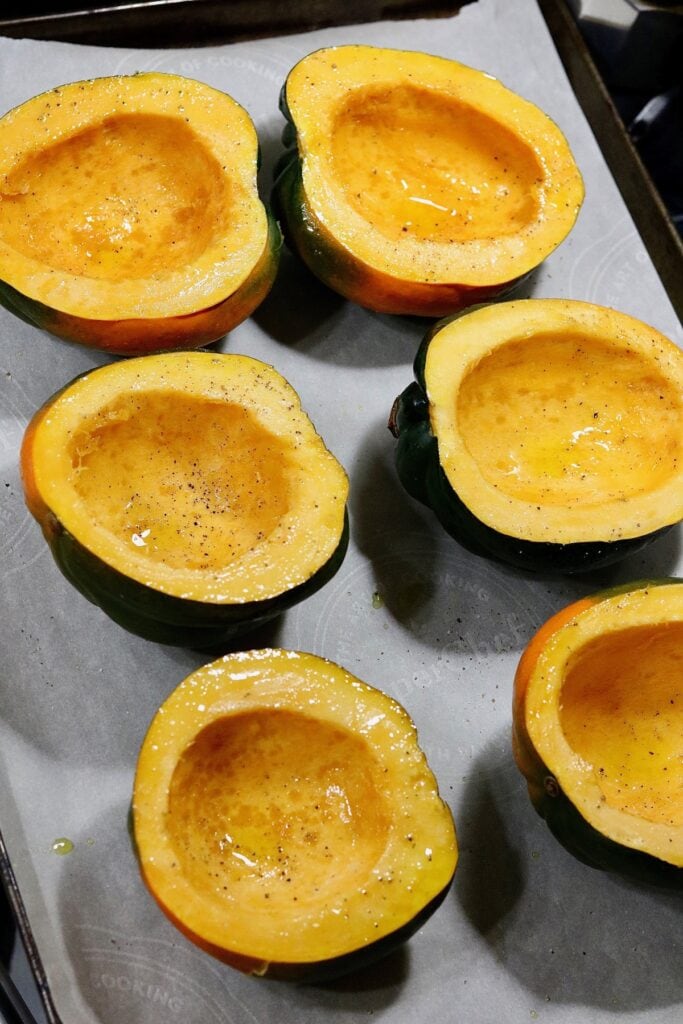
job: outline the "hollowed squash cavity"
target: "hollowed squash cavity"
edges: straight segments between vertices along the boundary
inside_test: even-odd
[[[568,662],[560,696],[560,725],[568,743],[586,765],[591,766],[599,788],[609,806],[644,819],[683,829],[683,622],[664,623],[634,627],[597,637],[578,650]]]
[[[351,93],[335,117],[332,134],[333,170],[352,208],[388,239],[397,242],[407,233],[420,240],[448,244],[519,232],[539,215],[537,190],[544,171],[533,149],[506,127],[473,106],[410,84],[386,88],[360,88]]]
[[[73,468],[72,485],[95,525],[149,560],[174,568],[218,571],[258,544],[266,540],[289,511],[290,488],[296,486],[296,458],[292,439],[275,435],[265,428],[254,411],[236,404],[166,391],[119,397],[82,423],[70,437],[68,447]]]
[[[405,711],[389,697],[363,683],[338,666],[312,655],[279,650],[263,650],[229,655],[194,672],[169,697],[152,722],[138,758],[133,806],[136,844],[143,878],[164,911],[186,936],[213,955],[248,973],[313,981],[333,977],[383,956],[415,931],[438,906],[450,886],[458,855],[452,819],[419,746],[414,726]]]
[[[661,487],[678,474],[683,455],[680,425],[683,415],[683,392],[661,372],[650,354],[615,345],[591,335],[562,330],[555,333],[541,332],[529,338],[507,341],[467,371],[458,389],[455,413],[464,444],[488,484],[519,502],[568,507],[627,500]]]
[[[611,542],[648,536],[683,517],[683,358],[679,348],[651,327],[613,310],[575,300],[529,300],[491,305],[439,325],[427,339],[421,355],[430,429],[438,444],[438,460],[448,486],[473,517],[489,529],[520,541],[559,545]]]
[[[28,258],[75,276],[113,280],[136,279],[176,270],[193,262],[228,229],[234,214],[230,208],[230,183],[215,156],[190,127],[166,115],[117,115],[26,157],[4,180],[0,217],[0,238]]]
[[[293,902],[344,898],[349,887],[356,887],[368,877],[386,845],[391,817],[381,785],[381,767],[365,740],[347,729],[295,711],[266,708],[218,718],[200,732],[178,760],[170,785],[167,817],[169,836],[185,879],[197,890],[227,901],[269,899],[272,912],[284,912]]]

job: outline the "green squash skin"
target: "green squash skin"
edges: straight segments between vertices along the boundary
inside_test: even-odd
[[[0,304],[4,307],[14,316],[33,327],[41,327],[40,321],[45,319],[50,311],[43,305],[26,297],[5,282],[0,280]]]
[[[565,544],[529,541],[504,534],[483,523],[466,507],[452,487],[441,466],[437,438],[432,434],[424,374],[428,346],[434,335],[455,317],[437,323],[422,342],[415,359],[414,368],[416,380],[396,399],[389,424],[398,441],[395,458],[399,479],[410,495],[431,509],[445,530],[472,553],[534,572],[568,574],[587,572],[608,566],[640,550],[669,530],[670,525],[642,536],[615,541],[578,542]]]
[[[349,533],[348,515],[345,511],[344,525],[337,547],[327,562],[306,581],[274,597],[242,604],[223,605],[183,599],[159,592],[126,576],[96,556],[81,544],[52,516],[45,529],[44,533],[56,562],[65,577],[92,603],[98,606],[112,619],[128,631],[149,640],[168,645],[189,647],[201,651],[213,652],[223,648],[235,638],[255,629],[313,594],[332,578],[341,565],[347,549]]]
[[[553,835],[570,854],[590,867],[624,877],[633,881],[669,890],[683,890],[683,869],[645,852],[624,846],[603,835],[582,816],[563,791],[558,781],[538,756],[525,732],[514,726],[517,743],[523,745],[527,767],[534,763],[534,768],[524,772],[531,802],[537,812],[545,821]],[[623,583],[590,596],[595,605],[613,597],[639,590],[674,584],[683,584],[683,579],[664,578]]]
[[[195,348],[213,343],[244,320],[262,301],[274,282],[277,271],[282,240],[280,230],[271,210],[266,208],[268,228],[267,238],[261,258],[245,280],[234,293],[205,311],[159,319],[103,320],[89,319],[61,312],[27,296],[0,279],[0,304],[24,322],[63,340],[118,355],[131,356],[164,351]],[[220,309],[220,316],[211,317],[212,311]]]
[[[278,108],[286,120],[282,133],[282,141],[286,148],[275,166],[271,207],[282,228],[285,239],[313,273],[342,294],[346,294],[345,289],[352,291],[362,283],[362,277],[350,256],[323,233],[311,212],[303,187],[301,163],[295,124],[287,103],[285,82],[280,91]]]
[[[274,212],[282,227],[284,237],[292,250],[296,252],[311,272],[330,288],[347,298],[356,301],[362,292],[365,276],[359,263],[344,249],[323,231],[311,211],[303,186],[301,166],[297,150],[293,149],[283,154],[276,168],[277,176],[271,201]]]
[[[398,440],[395,459],[399,477],[404,487],[412,497],[429,507],[430,501],[426,480],[427,476],[426,467],[432,464],[435,455],[438,460],[438,448],[436,439],[431,432],[429,424],[426,394],[417,382],[413,382],[395,402],[389,419],[389,428]]]
[[[270,963],[262,976],[269,979],[307,984],[321,984],[326,983],[368,967],[396,951],[420,929],[441,905],[450,891],[454,875],[445,887],[411,920],[391,933],[373,943],[337,957],[315,963]]]
[[[669,890],[683,890],[683,869],[644,852],[624,846],[603,835],[584,818],[555,782],[558,791],[556,795],[549,795],[546,791],[540,800],[533,802],[536,810],[544,820],[555,837],[568,852],[588,866],[625,877],[639,883],[643,883]]]

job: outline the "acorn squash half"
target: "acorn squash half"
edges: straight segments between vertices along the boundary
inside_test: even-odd
[[[214,341],[246,318],[265,296],[275,276],[280,244],[279,230],[259,198],[256,183],[258,140],[250,116],[229,96],[199,82],[169,74],[153,72],[66,84],[29,100],[0,118],[0,301],[20,318],[63,338],[122,355],[198,346]]]
[[[26,502],[41,526],[60,569],[82,593],[130,631],[159,642],[211,649],[286,609],[322,586],[339,568],[347,546],[346,502],[348,483],[343,469],[323,444],[290,385],[272,367],[247,356],[201,352],[155,354],[106,365],[75,380],[46,403],[27,427],[21,455]]]
[[[415,728],[406,711],[391,698],[357,679],[344,669],[314,655],[283,650],[261,650],[229,655],[194,672],[171,694],[153,720],[139,754],[133,800],[134,835],[143,878],[162,909],[187,937],[217,958],[249,974],[304,981],[321,981],[354,970],[390,952],[419,928],[445,898],[456,868],[457,848],[452,817],[418,743]]]
[[[551,618],[532,639],[521,659],[515,679],[513,745],[518,766],[526,778],[531,799],[558,839],[577,857],[590,865],[663,886],[683,887],[683,579],[634,583],[582,599]]]
[[[287,240],[305,262],[327,285],[363,306],[380,312],[442,316],[507,291],[545,259],[570,232],[583,199],[583,183],[567,142],[558,128],[543,112],[487,74],[451,60],[422,53],[355,45],[320,49],[301,60],[287,76],[280,104],[288,123],[283,139],[294,147],[281,161],[274,202]]]
[[[437,325],[424,341],[415,363],[416,379],[395,402],[389,426],[398,438],[397,465],[399,476],[409,493],[431,507],[446,530],[472,550],[527,569],[571,573],[602,567],[644,546],[683,517],[683,352],[654,328],[614,310],[571,300],[529,299],[483,307]]]

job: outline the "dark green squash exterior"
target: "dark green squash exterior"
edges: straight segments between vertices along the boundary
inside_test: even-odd
[[[276,163],[271,201],[271,208],[280,225],[285,241],[315,276],[336,292],[362,305],[366,286],[363,265],[325,231],[312,212],[303,184],[301,156],[298,149],[296,128],[287,103],[285,82],[280,92],[279,107],[286,121],[282,134],[282,142],[287,148]]]
[[[588,866],[622,876],[637,882],[672,890],[683,891],[683,869],[644,852],[626,847],[602,834],[589,824],[556,783],[557,792],[552,785],[553,777],[549,775],[547,789],[553,790],[552,794],[546,791],[542,799],[534,802],[535,809],[544,820],[555,837],[570,854]]]
[[[227,645],[235,638],[256,629],[314,593],[328,582],[341,566],[348,546],[348,513],[345,513],[343,531],[334,553],[308,580],[273,597],[241,604],[221,604],[184,599],[163,593],[128,577],[97,557],[68,532],[53,516],[44,533],[56,562],[65,577],[90,601],[104,610],[108,616],[128,631],[149,640],[164,644],[189,647],[202,651],[215,651]]]

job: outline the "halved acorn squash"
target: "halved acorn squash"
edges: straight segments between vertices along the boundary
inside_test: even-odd
[[[347,546],[346,499],[349,485],[343,469],[323,444],[290,385],[271,367],[249,356],[186,352],[152,355],[106,365],[75,380],[46,403],[29,424],[22,447],[22,471],[27,505],[41,526],[60,569],[82,593],[130,631],[160,642],[210,649],[276,615],[322,586],[339,568]]]
[[[437,324],[421,346],[415,365],[416,380],[395,402],[389,426],[398,438],[397,469],[407,491],[432,508],[447,531],[472,550],[524,568],[572,573],[602,567],[642,547],[683,517],[683,352],[654,328],[614,310],[572,300],[532,299],[487,306]]]
[[[275,189],[276,208],[287,239],[311,270],[332,288],[361,305],[380,312],[442,316],[509,290],[558,246],[572,227],[583,199],[583,183],[567,142],[557,126],[538,108],[509,90],[491,76],[448,59],[422,53],[353,45],[317,50],[292,69],[282,91],[281,108],[289,123],[283,139],[294,147],[281,163]]]
[[[551,618],[534,637],[523,654],[515,679],[513,743],[517,764],[526,778],[532,802],[559,840],[578,858],[591,865],[664,886],[683,888],[683,580],[662,580],[631,584],[582,599]]]
[[[415,932],[444,900],[456,868],[457,848],[452,817],[418,743],[414,725],[401,705],[336,665],[314,655],[283,650],[260,650],[226,656],[194,672],[170,695],[153,720],[139,755],[133,799],[134,835],[143,878],[162,909],[187,937],[212,955],[248,974],[318,982],[346,973],[388,953]]]
[[[256,185],[258,142],[254,126],[246,111],[229,96],[199,82],[169,74],[153,72],[66,84],[29,100],[0,118],[0,301],[17,316],[60,337],[119,354],[138,354],[165,349],[197,347],[215,340],[246,318],[265,296],[275,276],[280,244],[279,230],[259,198]]]

